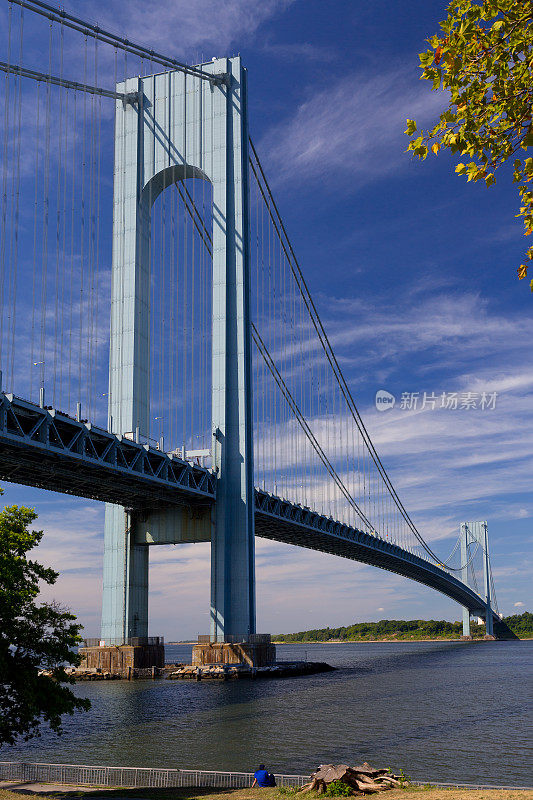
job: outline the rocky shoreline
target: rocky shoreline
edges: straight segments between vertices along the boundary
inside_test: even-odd
[[[260,679],[294,677],[334,671],[336,668],[324,662],[293,661],[295,662],[280,662],[267,666],[254,668],[247,665],[207,665],[200,667],[188,664],[170,664],[162,668],[136,669],[124,674],[116,674],[106,671],[96,669],[74,670],[70,671],[71,676],[77,681],[91,681],[147,679],[190,680],[200,681],[205,679],[210,680]]]
[[[200,667],[185,664],[169,674],[168,678],[172,680],[186,679],[191,680],[213,679],[218,680],[240,679],[245,678],[252,679],[292,677],[334,671],[334,667],[324,662],[314,662],[299,661],[295,662],[280,662],[267,666],[252,668],[247,665],[207,665]]]

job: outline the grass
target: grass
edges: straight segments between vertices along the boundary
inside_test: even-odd
[[[297,794],[281,792],[278,788],[269,788],[214,790],[206,788],[146,789],[93,789],[50,791],[49,795],[44,792],[35,793],[20,786],[18,791],[10,791],[0,788],[0,800],[28,800],[28,795],[32,794],[42,800],[53,799],[76,800],[80,798],[90,798],[103,797],[107,800],[122,798],[134,798],[138,800],[286,800],[290,797],[295,798]],[[423,794],[423,800],[496,800],[533,800],[533,790],[493,790],[447,789],[430,787],[414,787],[388,791],[385,795],[388,800],[422,800],[419,795]],[[319,796],[309,793],[301,796],[302,800],[314,800]]]

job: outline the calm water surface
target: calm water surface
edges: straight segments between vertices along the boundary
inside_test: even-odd
[[[295,679],[219,682],[157,681],[79,683],[75,692],[92,700],[91,712],[66,719],[65,734],[61,739],[46,732],[40,739],[0,751],[0,760],[23,759],[67,763],[195,768],[250,771],[262,760],[274,771],[307,774],[319,763],[338,762],[357,763],[365,759],[380,766],[403,767],[413,778],[422,780],[501,783],[511,785],[533,785],[533,641],[484,643],[397,643],[277,646],[279,660],[304,659],[327,662],[338,668],[337,672]],[[167,646],[167,661],[189,661],[190,646]]]

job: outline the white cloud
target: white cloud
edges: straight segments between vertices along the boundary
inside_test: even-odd
[[[384,359],[391,370],[396,367],[398,357],[407,356],[411,362],[415,354],[427,352],[432,348],[437,352],[440,369],[453,367],[456,372],[475,362],[477,367],[482,356],[491,356],[490,368],[501,392],[510,386],[502,384],[502,376],[497,376],[500,365],[495,357],[512,354],[516,363],[520,363],[520,353],[526,350],[526,338],[533,333],[533,321],[527,315],[504,316],[494,312],[485,299],[475,294],[435,293],[428,291],[420,298],[416,292],[405,292],[399,303],[396,297],[390,303],[384,296],[377,307],[372,301],[363,302],[358,298],[324,298],[320,305],[324,307],[328,332],[334,348],[347,357],[355,350],[358,367],[366,361],[376,364]],[[520,382],[529,382],[533,377],[533,370],[521,370]],[[427,366],[422,360],[417,366],[419,371]],[[484,384],[488,387],[486,371],[483,375]],[[430,366],[435,366],[434,359],[428,361]],[[516,381],[516,376],[505,379]],[[355,363],[353,355],[349,363]]]
[[[375,382],[374,386],[396,391],[414,391],[420,394],[420,407],[409,412],[397,406],[385,414],[378,413],[373,405],[361,408],[364,421],[409,511],[415,514],[425,538],[432,540],[449,536],[457,530],[458,518],[469,518],[487,504],[495,517],[522,519],[530,516],[523,500],[503,501],[503,496],[528,492],[533,457],[529,439],[523,435],[524,423],[533,422],[529,397],[533,386],[533,371],[528,365],[528,345],[533,329],[531,318],[517,314],[509,320],[493,312],[485,300],[476,295],[455,296],[443,291],[425,294],[422,299],[415,290],[407,291],[389,303],[385,297],[379,307],[359,299],[322,297],[320,305],[330,340],[357,398],[357,381],[373,382],[380,366],[387,363],[394,386]],[[320,467],[302,493],[300,472],[290,478],[295,455],[319,463],[295,421],[288,425],[281,414],[277,425],[264,428],[256,439],[256,460],[268,474],[275,467],[282,476],[277,489],[267,485],[268,489],[313,505],[332,502],[331,481]],[[346,455],[352,451],[351,426],[345,407],[336,407],[335,418],[315,411],[319,397],[307,417],[310,427],[348,486],[355,484],[356,500],[358,479],[353,466],[346,472]],[[479,404],[482,393],[496,393],[496,408],[447,410],[421,406],[424,391],[439,398],[442,392],[474,393]],[[285,379],[301,362],[280,349],[274,355]],[[320,355],[318,343],[309,335],[305,362]],[[293,395],[300,396],[297,378]]]
[[[272,42],[268,41],[261,44],[261,49],[269,55],[273,56],[277,59],[294,60],[320,61],[322,63],[336,60],[337,56],[333,50],[306,42]]]
[[[522,607],[525,605],[523,602],[519,601],[517,602],[515,602],[514,605],[515,608]]]
[[[320,181],[327,178],[330,186],[332,176],[345,181],[352,189],[409,164],[409,157],[405,152],[407,139],[402,133],[408,116],[424,122],[442,106],[442,98],[424,87],[412,86],[405,78],[400,69],[377,75],[350,74],[311,93],[300,104],[293,115],[271,128],[263,138],[260,148],[270,174],[275,175],[278,182],[290,179],[292,183],[308,180]]]
[[[294,0],[231,0],[221,3],[216,0],[197,0],[193,4],[187,0],[131,0],[126,5],[118,0],[113,0],[105,6],[99,2],[93,6],[93,15],[98,14],[100,24],[138,41],[142,30],[142,44],[153,47],[158,51],[181,57],[193,55],[198,50],[198,60],[203,54],[205,61],[215,57],[231,55],[230,48],[246,38],[253,36],[264,22],[284,10]]]

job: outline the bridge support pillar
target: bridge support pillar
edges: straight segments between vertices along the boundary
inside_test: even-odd
[[[248,152],[248,134],[246,96],[246,73],[238,58],[226,60],[231,82],[225,93],[226,135],[222,168],[217,180],[213,180],[213,204],[214,212],[213,245],[212,395],[213,465],[218,474],[211,553],[211,641],[218,642],[243,640],[255,631],[254,505],[252,434],[252,379],[251,356]]]
[[[487,523],[483,521],[482,526],[483,567],[484,577],[484,589],[486,605],[485,625],[486,627],[486,638],[494,638],[493,621],[493,616],[491,596],[490,563],[489,556]]]
[[[239,57],[215,60],[201,66],[203,72],[219,76],[216,83],[178,71],[128,79],[116,87],[129,100],[116,102],[109,413],[114,432],[145,441],[150,435],[150,211],[158,195],[175,182],[194,177],[211,181],[213,202],[212,403],[213,465],[217,478],[216,502],[213,512],[211,583],[211,639],[216,642],[243,640],[255,631],[254,514],[249,249],[248,133],[246,98],[246,74]],[[122,631],[129,636],[134,627],[146,634],[148,553],[129,543],[119,509],[107,509],[106,520],[105,572],[102,638]]]
[[[467,640],[472,639],[470,625],[470,612],[468,608],[463,608],[463,621],[462,634],[462,638]]]
[[[148,579],[149,547],[134,544],[132,533],[131,516],[118,506],[107,504],[105,519],[103,597],[101,637],[108,645],[120,644],[134,637],[146,637],[148,633]]]
[[[462,565],[461,574],[462,581],[469,587],[468,574],[468,526],[466,523],[462,523],[460,527],[460,542],[461,564]],[[470,627],[470,609],[466,607],[463,607],[463,627],[462,638],[468,640],[472,639]]]

